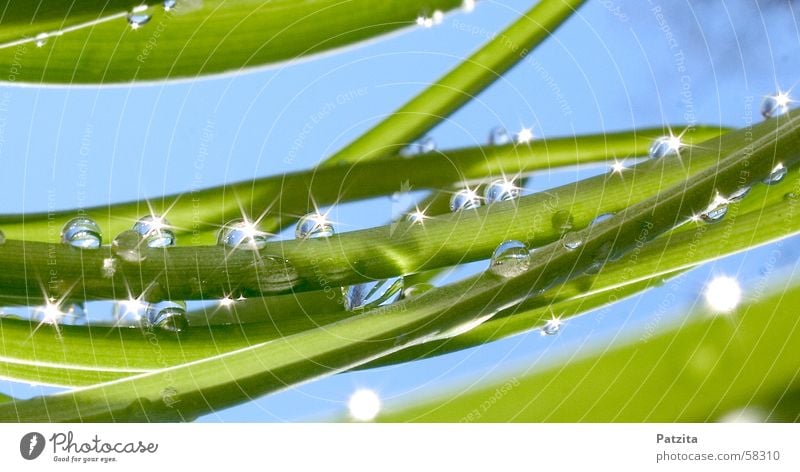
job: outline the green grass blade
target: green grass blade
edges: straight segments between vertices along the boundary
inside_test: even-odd
[[[261,225],[270,228],[278,228],[313,209],[309,202],[309,196],[321,206],[392,194],[406,184],[415,189],[444,189],[466,180],[478,180],[504,172],[510,175],[540,171],[566,166],[605,162],[616,157],[645,155],[653,139],[664,133],[661,128],[538,140],[528,145],[457,149],[408,159],[397,158],[374,162],[365,162],[352,166],[319,168],[201,190],[190,194],[165,196],[150,202],[144,200],[85,209],[85,214],[97,221],[105,235],[115,235],[130,228],[137,219],[149,213],[150,205],[156,213],[167,214],[183,246],[214,243],[219,226],[234,218],[241,217],[242,207],[252,212],[252,218],[265,214]],[[65,210],[60,212],[0,215],[0,224],[7,238],[52,242],[51,226],[60,227],[76,215],[76,211]],[[687,135],[687,142],[698,143],[717,136],[726,131],[717,127],[699,127]]]
[[[460,0],[405,0],[397,3],[375,0],[276,0],[270,1],[180,0],[174,9],[166,10],[160,0],[147,2],[118,0],[69,2],[59,0],[46,2],[10,1],[0,20],[0,67],[12,71],[13,82],[69,84],[86,83],[101,84],[195,77],[199,75],[218,74],[287,61],[353,44],[413,25],[420,14],[438,9],[446,11],[460,6]],[[150,6],[142,13],[150,16],[149,22],[134,30],[127,20],[128,11],[142,4]]]
[[[342,307],[338,302],[328,306],[326,294],[313,292],[302,296],[273,297],[237,305],[235,319],[269,319],[269,322],[251,323],[240,328],[225,326],[199,326],[192,328],[191,336],[176,341],[175,337],[141,332],[129,329],[61,327],[61,339],[55,342],[51,327],[44,326],[37,331],[28,322],[12,320],[0,321],[0,351],[5,354],[0,366],[0,375],[36,383],[78,386],[98,383],[97,377],[85,372],[98,369],[106,380],[130,376],[130,370],[153,370],[196,360],[297,333],[350,317],[353,313],[332,311],[332,307]],[[433,341],[406,349],[367,364],[365,368],[411,361],[480,345],[537,328],[555,313],[565,319],[602,307],[644,290],[699,264],[800,232],[800,218],[795,217],[797,201],[784,196],[800,186],[800,176],[796,171],[779,185],[757,187],[741,202],[731,205],[727,219],[720,224],[708,226],[685,225],[645,246],[642,250],[606,265],[599,275],[583,277],[548,291],[513,308],[502,311],[490,320],[468,332],[447,340]],[[209,315],[221,321],[228,320],[226,309]],[[66,381],[59,369],[80,370]],[[691,245],[701,244],[709,249],[702,251],[691,250]],[[158,356],[154,355],[151,339],[157,340]],[[304,313],[315,313],[312,318]]]
[[[352,368],[417,343],[476,324],[503,309],[518,304],[536,293],[573,278],[597,262],[599,254],[608,255],[633,250],[641,240],[649,241],[687,218],[719,192],[731,192],[739,185],[738,176],[747,171],[749,183],[769,175],[777,159],[791,167],[799,159],[794,151],[800,142],[800,115],[792,115],[777,120],[772,120],[755,129],[737,132],[733,139],[751,143],[731,150],[707,148],[705,153],[719,157],[716,165],[693,174],[687,162],[684,173],[690,177],[646,200],[628,207],[624,213],[576,234],[583,241],[579,249],[571,250],[556,242],[535,252],[529,269],[521,275],[508,279],[485,273],[425,293],[327,326],[191,363],[66,393],[0,405],[0,419],[8,421],[147,420],[190,419],[199,414],[322,376]]]
[[[713,317],[697,309],[689,321],[651,338],[628,339],[622,346],[618,339],[596,347],[594,352],[580,359],[570,359],[534,373],[516,372],[506,374],[503,379],[475,387],[457,388],[408,408],[403,408],[379,417],[382,421],[479,422],[701,422],[719,420],[726,414],[741,408],[763,408],[768,417],[773,407],[786,391],[799,388],[800,322],[795,313],[800,300],[800,287],[781,287],[781,291],[741,306],[734,315]],[[771,416],[771,420],[786,421],[786,417]]]
[[[555,314],[564,320],[616,302],[650,287],[662,284],[664,280],[703,263],[793,235],[800,234],[800,218],[796,217],[798,201],[784,196],[791,190],[800,188],[800,177],[793,171],[794,178],[777,186],[756,188],[743,202],[729,206],[727,219],[716,225],[695,224],[685,225],[668,234],[653,241],[639,251],[607,264],[598,275],[587,275],[550,290],[538,297],[527,300],[518,306],[501,312],[492,319],[468,332],[453,338],[410,348],[380,359],[363,367],[368,368],[411,361],[465,349],[539,328]]]
[[[546,39],[583,4],[586,0],[541,0],[520,18],[467,59],[369,131],[325,161],[326,165],[387,157],[397,153],[399,148],[419,138],[499,78],[505,72],[527,56],[530,51]]]

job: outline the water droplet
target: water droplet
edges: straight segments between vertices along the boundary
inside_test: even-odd
[[[156,328],[175,333],[179,333],[186,330],[188,326],[188,321],[186,315],[186,306],[184,302],[165,301],[149,305],[147,309],[147,317],[151,325]]]
[[[431,153],[437,150],[437,146],[435,140],[431,137],[425,137],[410,144],[400,151],[400,155],[404,157],[411,157]]]
[[[450,208],[452,212],[456,212],[464,210],[475,209],[479,208],[481,205],[480,199],[474,190],[467,188],[458,191],[451,197],[450,204]]]
[[[260,258],[255,264],[258,280],[259,288],[266,293],[277,293],[286,291],[296,286],[299,280],[299,274],[289,260],[278,257],[269,256]]]
[[[133,230],[140,234],[145,241],[146,245],[151,248],[162,248],[174,246],[176,243],[176,238],[174,233],[170,228],[169,222],[165,219],[161,217],[151,215],[147,215],[138,220],[133,226]]]
[[[113,317],[115,321],[115,325],[121,327],[146,327],[149,322],[147,313],[148,305],[140,299],[136,298],[129,299],[115,302],[112,311]]]
[[[559,333],[562,325],[562,321],[557,318],[549,319],[541,329],[541,336],[550,336],[555,335]]]
[[[614,213],[603,213],[594,218],[590,224],[592,226],[597,225],[606,221],[614,217]]]
[[[177,0],[164,0],[163,5],[164,10],[166,11],[170,11],[175,8],[177,4]]]
[[[476,4],[475,0],[463,0],[462,5],[462,9],[465,13],[469,13],[473,11],[474,11]]]
[[[493,273],[502,277],[515,277],[525,272],[529,267],[531,258],[529,249],[524,243],[514,240],[510,240],[502,243],[495,249],[490,262],[490,271]]]
[[[529,143],[533,140],[534,136],[533,131],[529,128],[522,128],[515,136],[515,142],[518,144],[525,144]]]
[[[432,17],[433,21],[435,25],[438,25],[442,23],[444,19],[444,13],[440,10],[435,10]]]
[[[402,277],[395,278],[365,283],[343,288],[344,300],[344,306],[346,310],[351,310],[361,309],[366,310],[371,309],[391,303],[399,299],[403,291],[403,287],[404,281]]]
[[[469,332],[481,325],[493,317],[495,313],[489,313],[489,314],[481,316],[477,318],[463,323],[435,334],[423,340],[423,342],[428,342],[449,339]]]
[[[794,201],[799,199],[800,197],[797,193],[793,192],[788,192],[790,193],[786,193],[783,197],[785,201]]]
[[[44,46],[47,42],[49,37],[49,33],[39,33],[35,38],[35,43],[36,47],[40,48]]]
[[[572,229],[574,225],[574,221],[573,217],[569,211],[565,210],[557,210],[551,218],[551,222],[554,229],[559,231],[562,234]]]
[[[490,146],[499,146],[509,144],[511,141],[511,137],[507,130],[503,127],[498,126],[490,130],[489,137],[488,141]]]
[[[576,232],[569,232],[564,235],[562,239],[562,243],[565,248],[569,250],[574,250],[580,247],[583,243],[580,235]]]
[[[746,186],[738,189],[731,193],[727,198],[728,201],[732,203],[740,201],[745,198],[750,191],[752,187]]]
[[[303,216],[297,223],[295,231],[295,235],[297,239],[305,239],[326,238],[335,235],[335,229],[332,223],[325,214],[315,212]]]
[[[788,93],[782,92],[777,93],[777,94],[766,96],[761,103],[760,111],[763,117],[767,119],[787,113],[789,110],[789,106],[791,99]]]
[[[707,208],[701,213],[700,218],[707,223],[714,223],[723,219],[728,210],[728,200],[718,194],[717,194]]]
[[[67,222],[62,229],[61,237],[62,243],[67,244],[73,247],[84,249],[98,249],[102,243],[102,234],[100,229],[96,222],[90,218],[86,217],[76,217]]]
[[[520,192],[520,188],[516,186],[514,181],[510,181],[505,179],[498,179],[487,185],[484,191],[484,197],[488,205],[489,204],[497,202],[513,200],[519,197]]]
[[[591,263],[584,272],[587,274],[593,275],[599,273],[612,256],[613,245],[611,241],[606,241],[598,247],[592,256],[593,258]]]
[[[661,158],[670,154],[676,154],[682,146],[681,137],[669,135],[671,136],[664,136],[656,138],[649,149],[649,156],[654,159]]]
[[[111,278],[115,275],[117,268],[117,260],[112,257],[104,258],[101,269],[103,276],[107,278]]]
[[[241,248],[251,250],[259,250],[263,248],[267,245],[269,236],[266,232],[259,230],[256,224],[243,219],[235,219],[225,224],[218,234],[218,244],[227,247],[235,249]]]
[[[764,184],[771,185],[778,183],[783,180],[788,173],[788,169],[781,163],[778,163],[773,169],[768,177],[766,177],[763,181]]]
[[[150,21],[151,17],[149,14],[137,13],[132,13],[127,15],[127,20],[132,29],[138,29]]]
[[[418,224],[423,225],[425,220],[430,218],[422,211],[418,209],[406,215],[405,220],[413,224]]]
[[[419,283],[408,287],[404,289],[401,295],[400,299],[405,299],[415,297],[420,295],[436,287],[429,283]]]
[[[118,257],[127,262],[136,263],[143,261],[146,257],[146,256],[142,254],[141,249],[144,242],[140,234],[133,230],[126,230],[116,236],[112,243],[112,252]]]
[[[422,26],[426,28],[431,28],[434,24],[433,19],[429,17],[423,16],[418,16],[416,20],[417,25]]]

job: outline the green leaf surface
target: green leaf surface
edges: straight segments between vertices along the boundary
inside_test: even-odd
[[[353,44],[416,24],[416,17],[438,10],[450,10],[460,5],[460,0],[273,0],[268,2],[257,0],[178,0],[175,8],[166,10],[161,1],[97,0],[75,2],[63,0],[37,2],[15,0],[8,2],[0,20],[0,68],[11,72],[5,80],[17,82],[65,84],[101,84],[195,77],[199,75],[217,74],[283,62]],[[136,29],[128,22],[128,14],[140,4],[148,8],[133,14],[150,16],[149,20]]]
[[[379,417],[379,421],[456,422],[702,422],[723,419],[727,414],[748,406],[758,412],[760,405],[768,405],[764,419],[783,421],[796,419],[796,409],[790,417],[770,416],[772,405],[788,392],[800,389],[800,320],[796,315],[796,308],[800,302],[800,287],[786,285],[773,293],[742,305],[731,315],[713,317],[703,310],[694,310],[689,319],[652,338],[646,334],[623,342],[616,338],[607,344],[596,346],[594,352],[579,359],[570,358],[537,372],[519,371],[504,374],[502,379],[472,387],[456,388],[408,408],[401,408]]]
[[[355,367],[408,346],[440,337],[479,323],[503,309],[518,304],[532,295],[575,277],[598,261],[598,254],[606,258],[634,250],[641,241],[649,241],[692,215],[698,207],[707,205],[716,192],[730,193],[740,186],[738,177],[747,171],[747,184],[769,174],[778,158],[789,167],[799,158],[794,151],[800,141],[800,118],[792,115],[735,134],[731,139],[747,142],[754,136],[750,146],[737,146],[730,150],[706,144],[704,154],[715,156],[716,166],[692,173],[692,162],[684,162],[683,179],[662,189],[653,197],[627,207],[625,211],[608,220],[573,234],[582,241],[578,249],[569,249],[557,241],[534,252],[530,268],[519,276],[505,279],[490,273],[484,273],[366,313],[318,328],[199,361],[84,389],[14,403],[12,407],[0,406],[0,418],[9,421],[147,420],[190,419],[201,413],[231,405],[253,397],[315,378]],[[667,166],[667,161],[657,161],[657,165]]]

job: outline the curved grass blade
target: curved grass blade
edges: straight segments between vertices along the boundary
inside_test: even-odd
[[[689,148],[683,160],[669,159],[642,163],[625,175],[612,174],[599,176],[543,193],[470,211],[438,217],[421,226],[406,222],[337,235],[323,239],[268,242],[261,251],[230,250],[217,246],[180,246],[164,250],[142,249],[143,262],[121,263],[111,276],[103,265],[113,256],[109,247],[84,252],[64,245],[10,240],[0,247],[0,260],[8,270],[0,272],[3,295],[35,300],[42,296],[41,284],[53,278],[58,281],[47,295],[62,297],[70,286],[83,299],[111,299],[120,297],[118,292],[126,290],[135,297],[149,290],[151,299],[166,296],[175,299],[218,299],[232,294],[253,296],[323,289],[323,284],[342,286],[407,274],[489,257],[500,240],[517,239],[536,246],[552,242],[565,231],[565,222],[574,227],[585,226],[599,213],[620,211],[630,202],[658,193],[665,186],[680,182],[686,176],[716,164],[717,156],[697,148]],[[382,174],[427,185],[423,180],[461,180],[468,171],[484,179],[506,175],[520,166],[514,148],[494,149],[490,160],[470,154],[456,160],[466,167],[456,168],[450,160],[430,161],[419,167],[403,159],[364,163],[349,170],[354,181],[367,182],[375,175],[371,165],[380,164]],[[576,146],[576,141],[560,140],[556,143],[538,143],[530,148],[547,154],[554,147],[562,149],[554,154],[562,156]],[[740,145],[736,138],[720,137],[720,143],[727,149]],[[597,151],[608,152],[607,137],[597,137]],[[58,272],[54,278],[48,263],[53,258],[58,260]],[[461,245],[449,244],[453,234],[464,235]],[[333,167],[318,171],[315,179],[324,180],[323,171],[340,169]],[[617,136],[627,146],[631,136]],[[25,232],[34,224],[26,217]],[[289,191],[284,185],[283,194],[306,194]],[[716,146],[712,141],[706,141],[702,146]]]
[[[182,244],[214,244],[219,227],[229,220],[242,217],[243,208],[250,211],[249,217],[253,219],[263,215],[260,224],[265,228],[281,228],[288,222],[314,209],[311,200],[321,206],[393,194],[405,184],[415,189],[443,189],[462,182],[479,180],[504,172],[509,176],[567,166],[604,162],[619,157],[645,155],[653,139],[661,135],[664,130],[653,128],[641,130],[540,140],[528,145],[458,149],[407,159],[398,158],[374,162],[365,162],[352,166],[319,168],[201,190],[188,195],[179,194],[161,197],[151,203],[145,200],[88,208],[81,213],[96,220],[105,235],[115,235],[130,228],[137,219],[152,212],[167,216]],[[37,213],[0,215],[0,226],[8,238],[51,242],[51,227],[60,227],[77,214],[77,210],[66,210],[50,213]],[[698,143],[718,136],[727,130],[717,127],[698,127],[686,135],[687,143]]]
[[[419,138],[490,85],[512,67],[527,56],[529,52],[546,39],[583,4],[586,0],[541,0],[511,25],[489,41],[471,56],[369,131],[326,160],[324,164],[328,165],[387,157],[397,153],[401,147]]]

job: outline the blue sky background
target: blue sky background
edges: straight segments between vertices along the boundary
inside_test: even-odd
[[[55,192],[57,209],[144,198],[312,167],[443,74],[534,3],[530,0],[482,0],[472,14],[452,13],[443,24],[431,29],[418,28],[338,54],[229,77],[138,87],[25,88],[0,86],[7,107],[5,128],[0,138],[1,187],[0,212],[47,211],[49,192]],[[592,0],[533,55],[431,133],[441,148],[485,144],[490,128],[501,124],[513,132],[531,126],[537,138],[628,129],[688,122],[740,126],[746,123],[747,97],[752,97],[752,118],[758,121],[758,104],[763,96],[798,82],[800,38],[797,6],[786,1]],[[638,336],[670,289],[670,284],[614,306],[601,317],[594,313],[568,322],[559,336],[544,338],[534,332],[466,351],[400,366],[334,376],[203,417],[201,421],[291,421],[322,420],[343,414],[348,396],[358,387],[375,389],[389,407],[437,392],[448,386],[468,384],[515,369],[535,369],[555,360],[612,344],[621,337]],[[776,248],[767,246],[691,272],[663,323],[678,319],[698,300],[708,276],[723,274],[738,276],[746,293],[766,275],[763,265]],[[365,203],[344,205],[332,213],[342,231],[383,224],[393,215],[389,197]],[[542,190],[606,170],[598,167],[536,174],[528,191]],[[784,241],[777,265],[793,270],[797,252],[797,240]],[[0,391],[26,397],[40,390],[0,380]],[[312,115],[329,110],[306,137],[301,131]],[[205,159],[201,182],[188,169],[197,159]],[[84,176],[78,163],[86,155],[90,164]],[[84,197],[77,191],[88,183]]]

